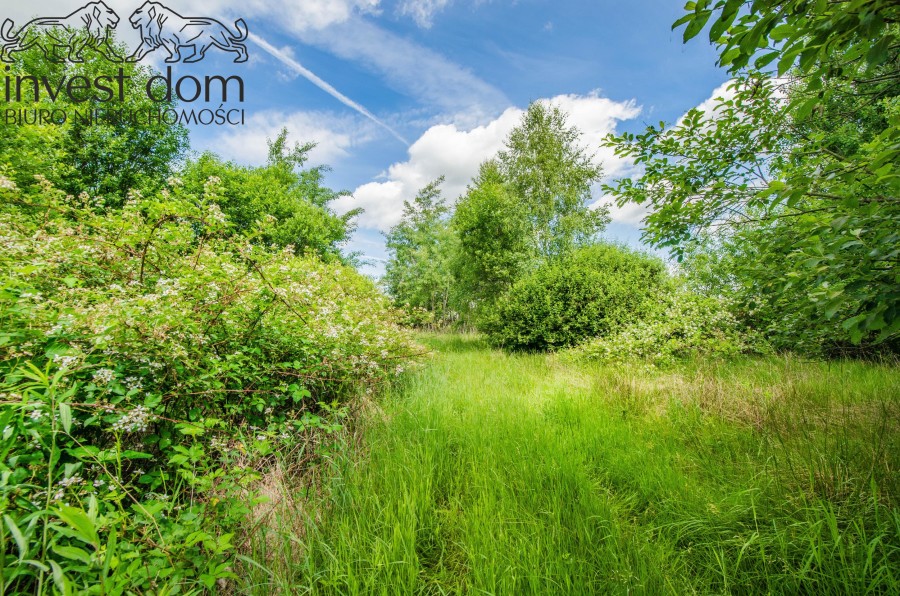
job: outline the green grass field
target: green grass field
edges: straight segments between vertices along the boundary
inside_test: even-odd
[[[390,395],[365,409],[351,458],[334,459],[334,469],[314,498],[288,498],[251,538],[253,552],[268,568],[247,567],[245,590],[252,593],[381,594],[687,594],[694,593],[875,594],[900,593],[900,373],[897,367],[856,363],[817,363],[782,357],[725,364],[694,362],[672,371],[592,367],[549,355],[510,355],[491,350],[472,336],[427,336],[422,339],[436,352],[430,362]]]

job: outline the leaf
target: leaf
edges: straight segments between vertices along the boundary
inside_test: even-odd
[[[701,31],[712,15],[712,10],[703,10],[695,14],[693,19],[690,22],[686,28],[683,35],[683,39],[685,43],[697,35]]]
[[[797,120],[801,120],[806,118],[820,101],[819,97],[813,97],[807,99],[799,105],[794,112],[794,115]]]
[[[866,60],[869,64],[874,66],[884,63],[887,57],[891,43],[893,40],[892,36],[885,35],[876,43],[870,48],[866,56]]]
[[[720,40],[722,36],[732,23],[734,19],[734,14],[730,14],[726,11],[723,11],[720,17],[714,23],[710,29],[709,38],[711,43],[715,43]]]
[[[175,426],[183,435],[190,436],[200,436],[205,433],[205,429],[202,427],[196,425],[184,423],[180,423]]]
[[[694,18],[694,14],[690,13],[683,16],[674,22],[671,28],[673,30],[686,23],[690,22]]]
[[[780,52],[771,52],[762,56],[761,56],[756,60],[754,64],[757,69],[762,69],[773,61],[780,56]]]
[[[60,420],[63,426],[64,431],[68,434],[71,430],[72,424],[72,413],[71,408],[68,403],[60,402],[59,405],[59,410]]]
[[[22,561],[28,552],[28,548],[27,541],[21,531],[9,515],[4,515],[3,518],[6,525],[13,537],[19,550],[19,560]]]
[[[112,565],[116,550],[117,542],[117,535],[115,526],[111,526],[109,533],[109,537],[107,542],[107,546],[103,564],[103,572],[102,577],[106,577]]]
[[[65,595],[71,594],[71,587],[67,578],[62,569],[56,561],[50,560],[49,563],[52,569],[52,576],[57,588]]]
[[[63,504],[57,511],[58,516],[75,531],[76,535],[85,542],[89,543],[99,549],[99,537],[92,521],[84,511],[75,507]]]
[[[80,548],[69,546],[53,545],[52,550],[61,556],[70,559],[82,562],[86,564],[90,565],[91,561],[89,553]]]
[[[795,33],[796,29],[792,25],[785,23],[775,27],[770,31],[769,36],[773,41],[781,41],[790,37]]]

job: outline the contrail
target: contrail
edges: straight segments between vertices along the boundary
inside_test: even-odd
[[[331,85],[303,66],[298,62],[253,33],[249,33],[249,38],[272,56],[290,68],[296,73],[302,76],[324,91],[332,96],[345,105],[356,111],[387,131],[405,145],[409,147],[409,142],[393,129],[370,112],[364,107],[341,93]]]

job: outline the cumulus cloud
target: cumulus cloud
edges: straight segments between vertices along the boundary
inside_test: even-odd
[[[454,200],[461,196],[482,162],[494,156],[502,147],[508,135],[519,123],[524,112],[521,108],[510,108],[487,124],[467,129],[456,124],[444,124],[431,127],[410,147],[407,161],[392,164],[383,176],[384,180],[371,182],[361,186],[350,196],[338,200],[334,205],[340,212],[363,206],[366,212],[358,221],[363,228],[386,230],[399,221],[404,200],[412,200],[419,189],[442,175],[447,179],[442,189],[445,197]],[[569,114],[569,123],[578,127],[583,133],[581,143],[595,152],[595,158],[610,176],[620,175],[630,167],[628,163],[612,154],[609,150],[598,149],[604,135],[614,130],[618,122],[636,117],[640,110],[633,102],[616,102],[593,93],[585,96],[569,95],[559,96],[546,101],[558,106]]]

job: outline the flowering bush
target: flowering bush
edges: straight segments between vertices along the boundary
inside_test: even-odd
[[[293,248],[263,248],[250,237],[229,233],[229,222],[214,203],[218,182],[211,178],[202,197],[187,195],[175,180],[157,198],[132,197],[121,211],[105,212],[90,196],[64,197],[44,181],[42,192],[25,198],[5,177],[0,180],[0,337],[0,592],[48,591],[51,584],[62,593],[84,590],[116,594],[126,589],[165,593],[209,589],[232,576],[232,532],[251,503],[244,487],[254,477],[253,460],[307,438],[310,433],[332,434],[341,415],[340,402],[395,378],[420,350],[394,322],[394,314],[371,282],[350,268],[294,254]],[[260,221],[257,233],[265,234],[266,221]]]
[[[643,360],[655,365],[669,365],[680,359],[695,355],[726,358],[749,353],[761,354],[771,352],[770,348],[759,334],[743,328],[721,299],[706,297],[686,291],[678,291],[666,296],[660,308],[647,318],[637,320],[619,329],[608,336],[594,339],[572,350],[570,355],[580,359],[597,360],[605,362],[623,362]]]

